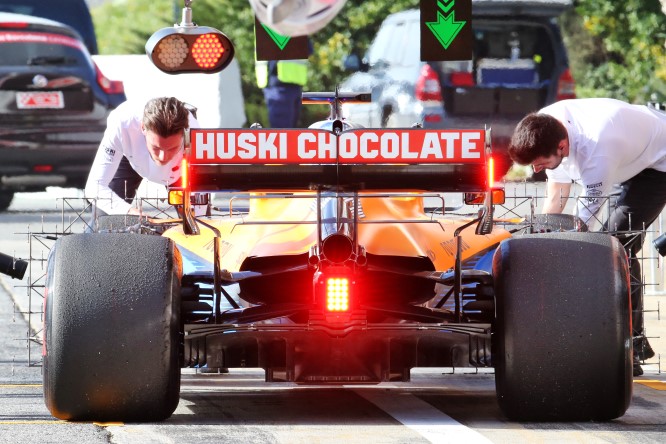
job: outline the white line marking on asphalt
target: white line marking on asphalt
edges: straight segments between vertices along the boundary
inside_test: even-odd
[[[374,389],[355,389],[354,392],[365,399],[371,402],[407,427],[415,431],[431,442],[437,444],[444,443],[463,442],[467,444],[486,444],[492,442],[479,433],[463,425],[426,402],[411,394],[392,391],[388,392]]]

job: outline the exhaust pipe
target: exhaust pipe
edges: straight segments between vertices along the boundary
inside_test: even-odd
[[[25,274],[28,264],[28,262],[24,260],[15,258],[12,256],[7,255],[3,253],[0,253],[0,273],[7,275],[15,279],[22,280]]]

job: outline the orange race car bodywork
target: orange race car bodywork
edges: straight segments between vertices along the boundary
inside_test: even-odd
[[[171,190],[184,215],[183,223],[163,233],[177,244],[183,260],[183,286],[191,286],[192,303],[183,303],[186,366],[216,368],[244,366],[265,368],[268,381],[286,380],[301,383],[367,383],[409,379],[409,369],[418,366],[490,366],[490,336],[493,306],[487,302],[491,284],[489,269],[493,250],[511,233],[492,225],[492,173],[489,136],[485,130],[362,129],[338,120],[328,120],[322,127],[299,130],[191,130],[192,145],[186,160],[183,186]],[[225,193],[230,203],[221,216],[195,218],[192,207],[201,192]],[[444,191],[456,191],[477,199],[481,211],[465,215],[446,215]],[[330,94],[324,100],[341,101],[346,98]]]
[[[227,271],[239,271],[244,260],[249,257],[265,257],[307,254],[317,241],[315,197],[304,193],[301,198],[253,196],[250,200],[249,212],[241,216],[230,216],[209,222],[220,232],[225,247],[220,253],[220,266]],[[450,270],[455,264],[456,253],[453,232],[471,219],[455,219],[425,213],[424,196],[415,193],[410,197],[366,197],[361,194],[359,200],[363,213],[359,226],[358,240],[368,254],[413,257],[426,257],[430,259],[435,270]],[[484,235],[476,235],[474,226],[469,226],[462,231],[462,261],[484,252],[510,236],[509,232],[500,228]],[[213,230],[204,227],[199,235],[185,235],[181,227],[167,231],[165,235],[171,238],[182,248],[196,253],[209,263],[213,263]],[[255,224],[268,221],[294,221],[294,224]]]
[[[642,233],[586,233],[587,227],[575,215],[530,215],[528,219],[495,220],[495,206],[504,202],[504,191],[494,186],[490,129],[362,128],[339,117],[343,102],[370,101],[370,94],[336,93],[303,93],[303,103],[330,104],[330,118],[305,129],[191,129],[178,184],[169,187],[169,219],[124,215],[99,215],[88,232],[59,237],[48,256],[44,297],[43,370],[45,402],[54,416],[66,420],[151,421],[167,419],[178,405],[182,367],[204,372],[243,367],[264,369],[266,381],[305,384],[376,384],[388,381],[409,381],[413,367],[494,368],[499,407],[509,419],[521,420],[608,420],[623,415],[631,401],[632,347],[629,261],[624,250],[643,240]],[[467,205],[446,205],[453,192]]]

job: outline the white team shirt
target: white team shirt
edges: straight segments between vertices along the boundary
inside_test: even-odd
[[[85,192],[86,197],[97,199],[96,204],[98,208],[108,214],[126,214],[132,206],[112,191],[109,185],[115,174],[124,155],[134,170],[145,179],[157,184],[168,185],[179,179],[181,175],[180,166],[182,159],[182,151],[167,164],[163,166],[157,165],[152,159],[148,150],[145,138],[141,130],[141,122],[146,101],[126,101],[110,113],[107,120],[107,127],[99,147],[86,183]],[[190,114],[189,122],[190,128],[198,128],[199,124],[194,117]]]
[[[666,172],[666,114],[643,105],[633,105],[614,99],[594,98],[592,99],[577,99],[560,101],[542,109],[538,112],[550,115],[562,122],[567,129],[569,140],[569,154],[556,169],[546,171],[549,181],[560,183],[570,183],[574,181],[582,185],[584,198],[579,201],[578,208],[579,217],[587,223],[600,208],[603,202],[602,196],[608,196],[611,192],[614,184],[619,184],[635,176],[645,169],[653,169]]]

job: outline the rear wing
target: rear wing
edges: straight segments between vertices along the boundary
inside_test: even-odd
[[[189,192],[299,190],[329,190],[342,191],[385,190],[389,191],[406,190],[478,192],[487,191],[492,185],[489,175],[490,145],[489,131],[475,129],[455,130],[415,129],[352,129],[340,132],[317,129],[190,129],[191,146],[186,155],[189,171]]]

